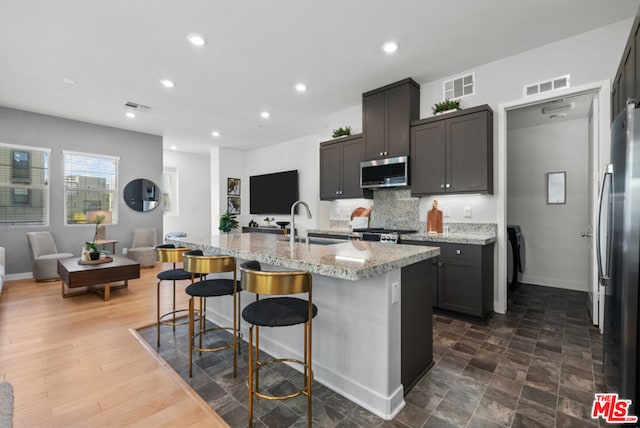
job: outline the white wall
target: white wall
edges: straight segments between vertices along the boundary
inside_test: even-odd
[[[527,84],[570,73],[572,87],[612,78],[616,69],[633,20],[631,18],[617,23],[468,70],[421,85],[421,117],[432,117],[431,105],[442,100],[442,81],[473,71],[476,79],[476,94],[462,100],[462,108],[489,103],[495,113],[499,104],[523,98],[522,87]],[[212,149],[212,215],[214,219],[219,218],[218,212],[226,206],[226,180],[227,176],[242,178],[242,213],[238,218],[243,227],[252,218],[261,223],[263,218],[252,217],[248,212],[248,179],[250,175],[294,169],[298,169],[300,173],[300,198],[312,204],[313,221],[308,221],[300,214],[297,219],[302,227],[328,227],[330,220],[347,219],[353,207],[366,205],[368,201],[357,200],[351,201],[319,202],[319,142],[330,139],[331,130],[340,126],[351,125],[354,133],[362,131],[362,113],[361,100],[357,99],[353,106],[328,114],[326,135],[313,135],[248,152],[235,155],[233,150]],[[443,206],[450,206],[451,216],[445,221],[466,222],[495,222],[497,218],[498,204],[496,195],[466,195],[462,196],[441,196],[437,198]],[[494,114],[494,188],[497,183],[497,114]],[[427,211],[431,206],[432,198],[420,198],[420,220],[425,221]],[[464,217],[464,206],[472,207],[472,217]],[[424,68],[427,69],[432,58],[425,58]],[[229,171],[227,175],[220,175],[220,171]],[[240,177],[236,171],[243,171],[244,175]]]
[[[588,230],[589,199],[588,194],[588,122],[586,118],[509,131],[507,141],[507,158],[509,167],[507,173],[507,223],[521,225],[526,244],[526,264],[522,282],[587,291],[588,257],[587,239],[581,237],[580,233]],[[566,204],[547,204],[546,173],[566,170]]]
[[[178,186],[178,204],[177,211],[179,215],[169,215],[165,213],[163,220],[163,227],[165,234],[170,232],[179,231],[186,232],[188,236],[199,236],[211,234],[211,194],[209,190],[210,174],[210,166],[209,159],[205,156],[195,154],[183,153],[169,150],[165,150],[163,154],[164,158],[163,162],[165,167],[175,168],[177,172]]]

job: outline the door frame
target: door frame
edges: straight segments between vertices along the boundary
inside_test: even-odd
[[[611,107],[610,100],[611,88],[610,79],[604,80],[566,89],[547,92],[499,104],[497,112],[497,129],[498,133],[497,150],[497,264],[497,271],[495,288],[494,311],[500,313],[506,313],[507,307],[507,236],[506,232],[507,218],[507,111],[519,108],[537,104],[561,97],[573,96],[588,93],[597,93],[599,104],[599,133],[596,144],[594,144],[594,158],[598,160],[598,165],[603,165],[609,161],[610,139],[610,125]],[[599,169],[592,172],[599,181]],[[599,286],[599,297],[601,302],[602,288]],[[592,205],[592,211],[598,208]],[[595,231],[595,223],[593,227]]]

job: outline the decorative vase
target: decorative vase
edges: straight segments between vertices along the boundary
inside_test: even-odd
[[[91,252],[90,251],[89,256],[92,261],[98,260],[100,256],[100,253],[98,252]]]

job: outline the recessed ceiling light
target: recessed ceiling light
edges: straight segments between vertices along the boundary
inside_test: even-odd
[[[270,117],[270,113],[266,111],[264,111],[260,113],[261,117],[265,119],[269,118]]]
[[[168,88],[172,88],[176,85],[175,84],[172,80],[166,79],[162,79],[160,82],[164,87]]]
[[[198,46],[202,46],[206,44],[206,40],[200,35],[196,34],[188,34],[188,39],[193,45]]]
[[[171,147],[170,145],[171,150],[177,150],[177,146],[176,145],[172,145]]]
[[[307,88],[305,84],[303,83],[299,83],[295,85],[295,89],[299,92],[305,92]]]
[[[126,112],[125,114],[128,118],[132,119],[136,117],[135,113],[131,112]]]
[[[397,43],[392,41],[390,41],[383,44],[382,48],[384,51],[385,52],[389,54],[397,51],[398,47]]]
[[[214,137],[219,137],[220,135],[221,134],[217,131],[214,131],[210,134]]]
[[[63,77],[62,82],[67,84],[72,85],[76,84],[76,81],[70,78],[64,78]]]

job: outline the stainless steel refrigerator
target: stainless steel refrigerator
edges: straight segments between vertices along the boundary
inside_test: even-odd
[[[640,329],[638,329],[640,244],[640,110],[632,103],[614,119],[611,128],[611,162],[604,174],[600,196],[600,205],[597,236],[597,250],[601,283],[604,287],[605,294],[604,335],[604,361],[605,381],[608,392],[617,392],[621,399],[632,399],[631,415],[639,415],[639,359],[638,346]]]

